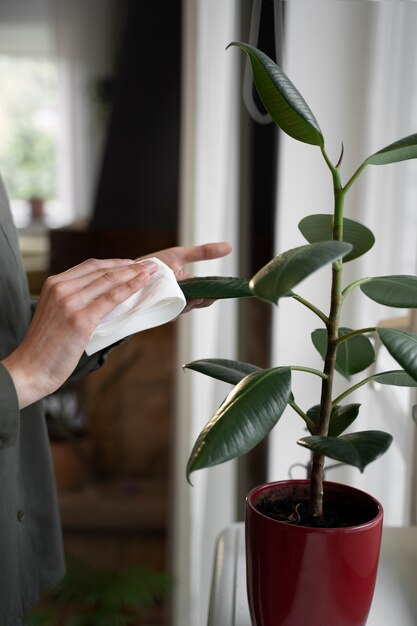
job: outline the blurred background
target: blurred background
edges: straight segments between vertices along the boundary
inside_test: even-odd
[[[235,40],[251,42],[279,62],[308,102],[322,129],[330,157],[336,162],[344,144],[343,176],[346,181],[368,155],[417,129],[417,4],[412,2],[236,0],[173,0],[162,4],[129,0],[0,0],[0,168],[9,194],[32,293],[37,295],[46,276],[63,270],[89,257],[138,256],[169,246],[228,239],[235,247],[231,257],[195,268],[201,274],[252,275],[276,253],[304,243],[296,225],[306,214],[332,211],[331,180],[317,150],[277,133],[256,97],[242,51],[225,47]],[[276,310],[259,302],[222,302],[166,326],[139,334],[111,353],[103,370],[47,399],[46,404],[67,555],[81,563],[115,573],[142,565],[150,568],[140,585],[153,584],[157,603],[135,614],[135,625],[206,626],[215,537],[227,524],[242,519],[244,497],[249,488],[266,480],[305,475],[309,455],[294,443],[305,431],[294,413],[285,414],[269,439],[241,460],[195,474],[193,488],[185,482],[185,465],[196,436],[229,391],[226,385],[180,369],[183,362],[206,357],[237,358],[264,366],[283,364],[321,366],[310,342],[311,315],[288,299]],[[369,226],[378,240],[371,253],[346,269],[346,283],[362,275],[416,274],[417,165],[412,161],[385,168],[367,168],[348,200],[346,215]],[[382,501],[389,526],[416,523],[416,440],[412,409],[416,398],[407,390],[373,387],[356,393],[355,401],[362,403],[361,429],[383,428],[395,436],[390,451],[362,475],[356,470],[330,468],[327,477],[367,489]],[[371,326],[393,316],[393,312],[353,293],[345,309],[344,326]],[[327,309],[327,269],[314,274],[302,285],[302,294]],[[298,403],[306,408],[317,402],[317,382],[301,374],[294,380]],[[414,317],[401,310],[390,324],[417,330]],[[377,370],[388,365],[388,356],[378,347]],[[303,333],[290,333],[295,320]],[[84,580],[78,569],[73,580]]]

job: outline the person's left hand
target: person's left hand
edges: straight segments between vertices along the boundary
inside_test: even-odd
[[[146,258],[152,257],[157,257],[173,270],[177,281],[188,279],[194,276],[183,268],[185,265],[196,262],[217,259],[227,255],[232,251],[232,246],[227,242],[217,242],[187,247],[174,247],[163,250],[150,255],[146,255]],[[187,301],[187,304],[183,311],[183,313],[195,308],[199,308],[208,306],[214,301],[205,299],[193,299]]]

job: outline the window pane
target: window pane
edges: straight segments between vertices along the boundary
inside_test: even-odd
[[[58,187],[57,164],[59,112],[58,105],[58,72],[56,64],[47,57],[31,57],[11,55],[0,55],[0,79],[2,86],[2,96],[0,100],[0,167],[11,201],[16,224],[21,227],[27,225],[31,219],[30,203],[34,205],[35,217],[40,215],[39,200],[44,202],[45,223],[52,225],[61,221],[60,216],[62,209]],[[31,201],[38,200],[36,205]]]

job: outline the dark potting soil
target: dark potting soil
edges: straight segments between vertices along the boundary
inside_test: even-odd
[[[323,517],[319,518],[309,516],[308,511],[308,501],[293,497],[288,497],[280,499],[269,495],[266,495],[256,503],[256,508],[259,512],[268,517],[295,525],[302,526],[322,528],[341,528],[358,525],[364,522],[355,510],[350,510],[345,507],[336,506],[331,503],[324,503]]]

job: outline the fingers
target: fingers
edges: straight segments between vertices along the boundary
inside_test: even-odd
[[[87,304],[93,299],[97,298],[116,287],[120,284],[136,278],[142,274],[146,282],[152,274],[156,271],[157,267],[154,262],[145,262],[106,266],[70,279],[67,278],[66,273],[51,277],[47,282],[46,289],[52,291],[59,298],[73,299],[76,296],[77,309],[83,308]]]
[[[191,310],[205,308],[211,306],[217,300],[209,299],[190,299],[192,300],[187,300],[187,303],[185,307],[182,312],[183,314],[186,313],[190,312]]]
[[[64,272],[51,278],[57,278],[65,280],[69,280],[75,278],[106,268],[111,269],[133,264],[135,261],[131,259],[122,259],[118,258],[110,259],[100,259],[90,258],[75,266],[70,268]]]
[[[128,280],[120,282],[105,290],[97,297],[89,302],[84,310],[94,326],[95,327],[103,317],[117,306],[144,287],[148,283],[151,273],[142,270]],[[91,286],[85,289],[91,290]]]
[[[231,244],[227,242],[217,242],[213,243],[208,243],[196,246],[187,247],[183,248],[183,263],[190,263],[199,261],[210,260],[223,257],[227,255],[231,252],[232,248]]]
[[[231,252],[232,246],[226,242],[215,242],[195,246],[183,247],[179,246],[159,251],[147,256],[153,256],[157,257],[169,266],[175,273],[182,271],[182,267],[187,264],[199,261],[209,260],[223,257]],[[145,257],[139,257],[142,259]],[[181,272],[181,278],[183,277]]]

